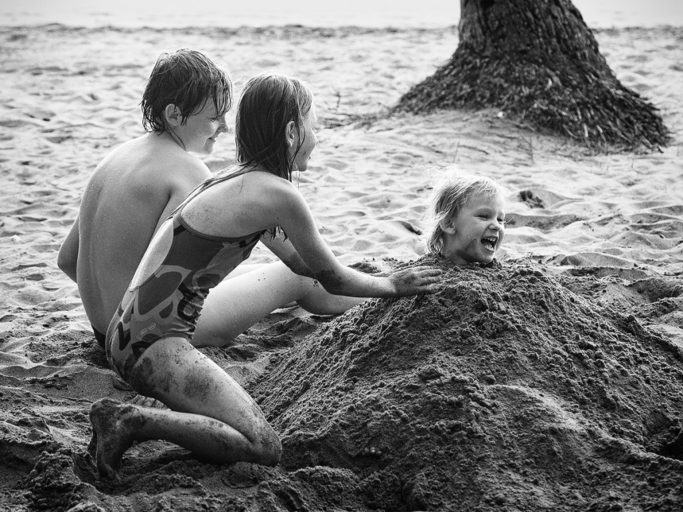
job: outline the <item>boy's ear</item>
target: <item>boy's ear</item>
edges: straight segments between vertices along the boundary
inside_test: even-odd
[[[455,229],[454,227],[451,219],[444,219],[439,222],[439,224],[440,228],[446,233],[451,234],[455,234]]]
[[[167,104],[164,110],[164,115],[167,123],[172,126],[179,126],[182,120],[181,111],[176,105],[172,104]]]

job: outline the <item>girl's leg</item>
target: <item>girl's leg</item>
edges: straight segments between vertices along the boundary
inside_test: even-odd
[[[161,439],[172,442],[192,451],[199,457],[219,463],[246,461],[270,465],[276,465],[281,455],[280,440],[253,399],[222,369],[183,338],[166,338],[155,343],[142,354],[129,375],[130,382],[139,393],[158,399],[167,405],[171,410],[152,409],[129,404],[121,404],[109,399],[100,400],[93,405],[90,415],[97,444],[96,458],[99,471],[106,477],[114,477],[122,455],[134,441]]]
[[[252,265],[255,269],[227,279],[211,290],[205,301],[192,342],[196,346],[221,346],[226,345],[241,333],[276,309],[295,302],[308,311],[315,314],[339,314],[363,301],[365,299],[329,294],[316,280],[297,275],[281,262],[277,262],[258,266]]]

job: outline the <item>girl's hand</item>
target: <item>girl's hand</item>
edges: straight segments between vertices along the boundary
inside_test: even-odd
[[[426,293],[434,293],[439,287],[443,271],[428,267],[416,267],[403,270],[397,271],[387,276],[394,288],[394,296],[403,296]]]

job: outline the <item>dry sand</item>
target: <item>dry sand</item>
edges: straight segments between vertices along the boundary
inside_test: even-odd
[[[77,29],[54,26],[0,29],[0,184],[0,289],[5,307],[0,314],[0,505],[2,510],[488,510],[680,510],[683,506],[683,312],[683,150],[683,67],[680,60],[683,28],[600,30],[596,35],[604,56],[623,83],[653,100],[675,137],[671,145],[655,153],[600,155],[565,141],[532,133],[495,111],[393,117],[368,124],[347,122],[355,116],[382,111],[449,57],[457,43],[456,30],[307,29],[303,28],[157,30]],[[76,288],[55,266],[57,250],[76,213],[81,192],[89,173],[111,147],[141,133],[138,103],[150,67],[160,52],[181,47],[200,49],[228,67],[238,90],[249,76],[267,69],[305,78],[315,90],[322,127],[310,170],[296,179],[317,218],[323,235],[344,262],[378,265],[421,258],[426,197],[442,169],[451,166],[492,176],[507,188],[510,222],[500,263],[485,269],[452,270],[442,292],[429,297],[369,302],[334,320],[308,316],[298,309],[279,310],[239,338],[231,349],[207,351],[253,393],[282,437],[286,453],[276,469],[246,464],[219,467],[196,460],[186,451],[161,441],[135,445],[124,458],[120,483],[100,482],[86,451],[91,432],[87,414],[91,401],[106,396],[127,400],[133,395],[113,387],[112,374],[91,336]],[[227,134],[207,162],[215,170],[233,161],[234,143]],[[254,261],[269,261],[268,252],[254,251]]]

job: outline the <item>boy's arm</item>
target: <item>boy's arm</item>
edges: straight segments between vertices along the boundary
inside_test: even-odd
[[[79,218],[77,217],[72,226],[67,236],[63,242],[58,253],[57,265],[72,281],[77,282],[77,265],[79,245]]]

